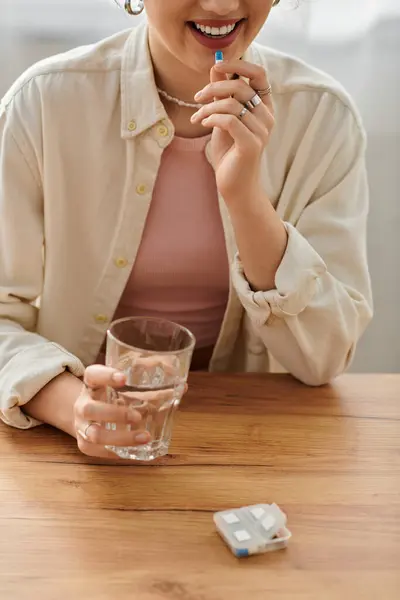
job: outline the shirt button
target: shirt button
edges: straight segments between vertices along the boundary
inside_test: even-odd
[[[144,195],[146,193],[147,189],[145,184],[138,184],[136,188],[136,192],[140,195]]]
[[[95,321],[98,323],[104,324],[108,322],[108,319],[106,315],[102,314],[96,314],[94,317]]]
[[[128,130],[131,131],[135,131],[137,127],[136,122],[133,120],[131,120],[128,125]]]
[[[169,132],[168,128],[164,125],[159,125],[157,130],[159,135],[163,137],[167,137],[169,133]]]
[[[128,260],[122,257],[117,257],[114,262],[117,268],[125,268],[128,264]]]

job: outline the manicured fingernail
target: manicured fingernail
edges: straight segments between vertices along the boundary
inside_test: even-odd
[[[148,433],[141,433],[135,436],[135,441],[139,444],[147,444],[150,438]]]
[[[201,98],[202,94],[202,90],[198,92],[197,92],[194,97],[195,100],[199,100]]]
[[[125,375],[122,373],[114,373],[112,377],[113,382],[117,384],[122,385],[125,381]]]

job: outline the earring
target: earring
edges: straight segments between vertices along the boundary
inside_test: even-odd
[[[273,7],[277,6],[280,2],[280,0],[274,0],[272,5]]]
[[[143,0],[135,0],[133,7],[132,4],[132,0],[125,0],[125,11],[130,15],[136,16],[141,14],[143,12],[144,8],[144,4]]]

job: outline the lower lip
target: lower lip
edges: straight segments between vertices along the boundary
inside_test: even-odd
[[[226,36],[222,38],[213,39],[205,36],[198,30],[194,27],[188,23],[189,28],[198,42],[204,46],[212,50],[219,50],[225,48],[233,43],[237,37],[243,24],[242,20],[235,28],[231,33]]]

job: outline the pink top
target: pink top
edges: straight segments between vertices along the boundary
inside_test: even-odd
[[[115,319],[130,316],[147,316],[167,318],[188,328],[196,335],[198,349],[215,346],[227,304],[229,285],[229,268],[214,172],[205,155],[205,147],[211,135],[200,138],[190,139],[175,137],[163,154],[150,208],[137,257],[130,277],[115,314]]]

